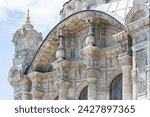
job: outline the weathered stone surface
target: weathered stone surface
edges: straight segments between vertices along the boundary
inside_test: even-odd
[[[19,99],[28,100],[54,100],[61,99],[59,100],[81,99],[98,100],[121,99],[125,100],[140,99],[150,99],[150,33],[149,11],[148,2],[137,0],[127,0],[128,5],[125,9],[124,6],[118,6],[123,4],[124,0],[72,0],[65,4],[63,9],[60,14],[61,16],[61,22],[53,29],[42,43],[42,38],[41,34],[34,30],[28,18],[22,29],[19,29],[15,34],[13,40],[15,47],[15,55],[13,61],[13,66],[9,73],[9,79],[10,83],[14,88],[14,99],[19,100]],[[111,6],[117,4],[119,5],[114,9],[109,8],[106,10],[103,6]],[[130,6],[133,1],[134,5]],[[123,16],[121,20],[119,16]],[[123,12],[123,15],[118,13]],[[122,9],[117,9],[122,7]]]

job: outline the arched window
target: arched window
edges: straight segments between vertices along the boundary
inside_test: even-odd
[[[117,76],[112,82],[110,90],[111,90],[110,93],[110,99],[113,100],[122,100],[122,74],[121,74]]]
[[[88,95],[88,86],[86,86],[81,92],[79,98],[79,100],[87,100],[88,98],[87,99]]]

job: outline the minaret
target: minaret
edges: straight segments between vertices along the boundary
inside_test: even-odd
[[[13,66],[10,70],[9,75],[9,79],[10,83],[14,88],[14,98],[17,99],[23,99],[24,96],[21,96],[23,92],[20,91],[30,90],[28,84],[22,82],[24,78],[26,70],[31,63],[31,62],[33,59],[37,50],[38,50],[39,46],[41,43],[43,39],[42,38],[42,34],[37,32],[34,28],[32,24],[30,22],[30,15],[29,10],[28,10],[25,23],[24,23],[20,29],[16,31],[13,37],[13,40],[12,40],[15,46],[15,52],[13,62]],[[27,86],[22,86],[22,84],[24,84]],[[22,89],[24,87],[27,89]]]

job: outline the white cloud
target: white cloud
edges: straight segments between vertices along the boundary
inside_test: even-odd
[[[37,30],[42,31],[40,32],[45,32],[47,33],[47,30],[53,28],[51,27],[55,25],[54,24],[58,23],[59,19],[59,13],[62,8],[62,5],[69,0],[0,0],[0,20],[9,18],[10,15],[8,11],[11,11],[15,13],[16,11],[19,12],[23,12],[21,13],[26,14],[28,7],[30,10],[31,22]],[[16,23],[18,20],[18,22],[22,21],[22,25],[25,19],[25,15],[23,20],[23,16],[22,19],[16,19]]]

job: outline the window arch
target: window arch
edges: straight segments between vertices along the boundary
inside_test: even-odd
[[[131,20],[131,22],[133,22],[142,18],[146,16],[145,12],[143,10],[139,10],[139,11],[135,13]]]
[[[79,99],[80,100],[87,100],[88,98],[88,86],[87,86],[84,88],[83,89],[80,94]]]
[[[110,91],[110,99],[113,100],[122,100],[122,74],[119,75],[112,81]]]

